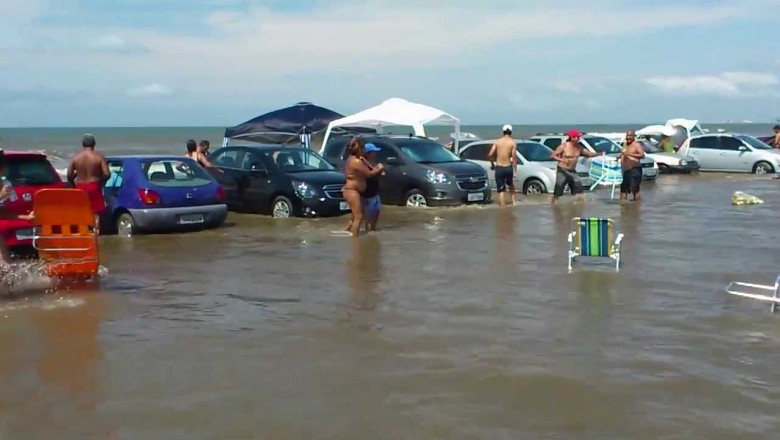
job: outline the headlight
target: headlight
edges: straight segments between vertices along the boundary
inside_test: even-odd
[[[292,185],[297,195],[303,199],[312,198],[316,196],[316,192],[313,187],[308,184],[304,182],[296,181],[292,181]]]
[[[687,165],[687,161],[685,160],[680,160],[680,166],[685,166]]]
[[[449,179],[447,175],[433,170],[426,170],[426,178],[429,182],[434,183],[449,183]]]

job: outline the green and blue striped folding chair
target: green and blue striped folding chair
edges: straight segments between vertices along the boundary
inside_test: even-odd
[[[615,260],[617,271],[620,266],[621,244],[624,235],[621,233],[615,233],[615,224],[612,219],[604,218],[583,218],[577,217],[572,219],[572,228],[568,236],[569,251],[568,254],[568,268],[571,272],[575,258],[582,256],[587,257],[597,257],[610,258]]]

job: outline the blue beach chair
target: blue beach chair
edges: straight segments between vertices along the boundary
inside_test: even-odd
[[[568,236],[568,243],[569,247],[568,256],[568,268],[571,272],[575,258],[582,256],[589,257],[595,257],[610,258],[615,260],[616,268],[619,272],[621,251],[621,242],[624,236],[622,233],[615,233],[615,224],[612,219],[604,218],[584,218],[576,217],[572,219],[572,226],[571,231]]]
[[[771,303],[771,312],[774,313],[780,301],[780,275],[777,276],[774,286],[739,282],[732,282],[726,289],[727,293],[738,296],[769,302]],[[759,293],[753,293],[745,291],[752,289],[758,292],[772,292],[772,296]]]
[[[592,190],[597,186],[611,186],[612,188],[610,199],[614,198],[616,187],[622,183],[622,169],[618,160],[603,153],[601,156],[591,159],[591,165],[589,171],[589,175],[593,182],[590,189]]]

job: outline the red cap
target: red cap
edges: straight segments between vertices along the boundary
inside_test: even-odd
[[[582,134],[578,131],[575,129],[573,129],[568,132],[568,137],[570,138],[581,137]]]

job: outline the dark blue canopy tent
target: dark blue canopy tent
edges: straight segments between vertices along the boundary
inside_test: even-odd
[[[306,102],[300,102],[294,105],[264,114],[231,128],[225,129],[224,146],[232,139],[262,143],[279,144],[286,144],[292,142],[300,142],[306,146],[309,146],[311,134],[325,130],[331,121],[342,118],[344,116],[329,109]]]
[[[223,146],[227,146],[230,140],[242,140],[259,143],[276,144],[300,143],[307,147],[311,147],[311,135],[322,132],[326,129],[329,123],[344,116],[332,110],[306,102],[299,103],[258,116],[241,124],[225,130]],[[374,133],[374,129],[357,129],[344,130],[345,132],[366,133]]]

